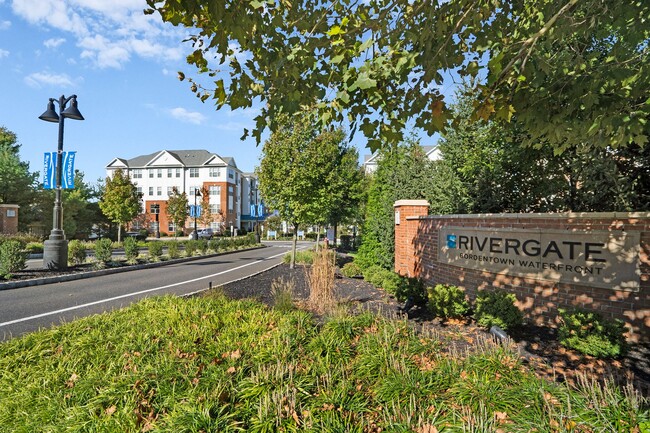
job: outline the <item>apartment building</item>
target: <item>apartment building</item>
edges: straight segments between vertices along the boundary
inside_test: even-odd
[[[118,168],[127,173],[137,187],[143,198],[143,213],[145,227],[152,233],[159,229],[161,233],[173,234],[177,229],[184,229],[187,234],[194,225],[194,218],[188,218],[183,227],[177,227],[168,219],[166,209],[168,199],[174,188],[188,195],[188,204],[194,205],[196,190],[208,189],[210,212],[215,218],[207,225],[198,223],[199,228],[209,227],[218,232],[224,229],[241,227],[242,203],[242,174],[232,157],[222,157],[206,150],[162,150],[155,153],[135,157],[131,159],[115,158],[106,167],[106,176],[111,177]],[[202,197],[197,197],[197,204],[202,204]]]
[[[371,155],[364,155],[364,160],[363,165],[365,173],[368,174],[374,173],[377,169],[379,160],[381,155],[377,152]],[[428,146],[421,146],[421,147],[427,158],[431,161],[440,160],[442,157],[437,145],[432,145]]]

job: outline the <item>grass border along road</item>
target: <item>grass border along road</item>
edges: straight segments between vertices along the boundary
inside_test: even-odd
[[[0,432],[78,431],[135,432],[265,432],[282,431],[417,432],[643,432],[650,419],[647,400],[629,391],[585,382],[574,388],[537,378],[509,348],[485,341],[475,353],[450,353],[437,336],[417,334],[404,320],[390,320],[368,314],[353,316],[338,312],[319,325],[309,313],[291,308],[275,309],[249,300],[233,301],[214,293],[210,296],[150,298],[109,314],[97,315],[0,343]]]

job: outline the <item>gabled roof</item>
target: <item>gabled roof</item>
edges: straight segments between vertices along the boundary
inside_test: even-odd
[[[222,157],[217,154],[204,150],[164,150],[145,155],[141,155],[130,159],[116,158],[106,167],[111,168],[117,160],[122,164],[118,165],[129,168],[144,168],[152,165],[153,162],[165,155],[169,155],[179,162],[179,165],[186,167],[198,167],[207,165],[211,161],[216,159],[223,162],[227,166],[237,167],[232,157]]]
[[[122,158],[115,158],[106,166],[109,167],[128,167],[128,161]]]

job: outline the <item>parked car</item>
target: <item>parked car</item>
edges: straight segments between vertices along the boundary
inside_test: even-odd
[[[205,228],[198,231],[198,239],[212,239],[212,238],[214,235],[213,229],[209,228]]]
[[[134,231],[130,231],[125,233],[125,237],[132,237],[136,239],[137,240],[146,240],[147,236],[142,232]]]

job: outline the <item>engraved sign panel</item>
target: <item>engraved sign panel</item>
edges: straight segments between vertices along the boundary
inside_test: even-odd
[[[573,231],[530,229],[494,229],[451,227],[440,228],[438,258],[439,262],[461,267],[502,274],[603,288],[638,290],[640,283],[639,257],[640,249],[640,234],[636,232],[612,231]]]

